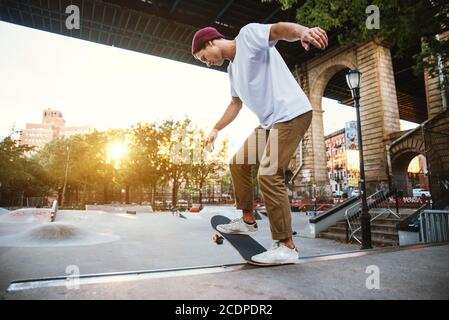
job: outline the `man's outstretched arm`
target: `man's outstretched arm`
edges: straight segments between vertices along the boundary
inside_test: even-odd
[[[219,131],[226,127],[229,124],[236,118],[242,107],[243,103],[239,97],[232,97],[232,99],[226,110],[220,119],[216,124],[204,141],[204,145],[207,146],[211,145],[212,149],[215,141],[217,137]]]
[[[272,25],[270,30],[270,34],[269,41],[275,41],[282,40],[290,42],[301,41],[302,46],[308,51],[311,45],[321,49],[325,49],[328,44],[328,38],[326,32],[319,27],[311,28],[306,27],[299,24],[287,22],[279,22]]]
[[[238,97],[232,97],[232,99],[230,103],[225,111],[223,115],[213,128],[219,131],[226,127],[229,124],[236,118],[241,109],[243,104],[240,98]]]

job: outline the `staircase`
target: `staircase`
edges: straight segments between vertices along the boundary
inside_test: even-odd
[[[399,245],[399,236],[396,227],[397,224],[411,215],[411,213],[401,213],[401,220],[391,215],[387,216],[387,214],[376,219],[371,222],[371,233],[373,246],[383,247],[384,246],[395,246]],[[346,242],[347,237],[346,232],[346,220],[337,222],[337,224],[318,234],[318,237],[342,242]],[[355,234],[361,240],[361,233],[360,231]],[[358,243],[351,239],[350,243]]]

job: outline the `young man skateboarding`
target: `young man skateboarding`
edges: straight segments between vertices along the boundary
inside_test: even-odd
[[[254,23],[249,24],[242,28],[234,40],[226,40],[215,28],[207,27],[196,32],[192,41],[192,55],[209,66],[214,65],[221,66],[225,60],[229,61],[228,72],[232,99],[223,115],[206,138],[205,145],[213,147],[218,133],[236,118],[244,102],[259,118],[260,125],[252,132],[238,152],[233,156],[229,164],[233,182],[237,208],[242,210],[243,217],[217,227],[220,232],[238,234],[254,234],[258,228],[254,217],[252,175],[252,168],[259,163],[258,180],[268,215],[272,237],[275,242],[269,251],[253,256],[252,260],[259,263],[289,263],[298,260],[298,252],[293,242],[292,235],[290,204],[284,178],[284,174],[292,157],[311,122],[312,116],[312,108],[308,99],[288,68],[275,46],[278,40],[290,41],[301,41],[302,46],[307,50],[312,46],[325,50],[328,44],[328,39],[325,31],[318,27],[309,28],[293,23],[282,22],[270,25]]]

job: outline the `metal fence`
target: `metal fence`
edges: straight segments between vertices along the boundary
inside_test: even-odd
[[[48,207],[51,205],[52,201],[53,200],[48,197],[26,197],[21,193],[11,196],[10,196],[6,199],[2,199],[0,206],[10,208],[33,207],[41,208],[44,207]]]
[[[448,109],[433,118],[422,126],[422,133],[425,149],[425,155],[427,160],[427,164],[429,183],[433,203],[432,208],[435,209],[445,209],[449,204],[449,109]]]
[[[421,242],[425,243],[436,242],[442,242],[449,241],[449,210],[423,210],[420,215],[420,238]]]

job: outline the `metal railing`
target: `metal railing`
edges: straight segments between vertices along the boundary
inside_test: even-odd
[[[389,199],[390,193],[386,194],[381,190],[367,197],[367,201],[369,212],[371,216],[370,222],[376,219],[383,215],[388,213],[388,216],[393,215],[399,220],[400,216],[390,208]],[[359,237],[355,234],[361,230],[361,211],[362,207],[361,200],[347,209],[346,210],[344,216],[346,221],[347,235],[347,241],[354,240],[361,244]]]
[[[50,221],[53,222],[55,221],[57,212],[58,212],[58,201],[56,200],[54,200],[52,204],[52,206],[50,210]]]
[[[430,205],[431,204],[427,203],[425,204],[424,204],[409,216],[400,222],[396,225],[396,229],[399,231],[419,232],[420,228],[420,216],[423,211],[427,209],[429,209]]]
[[[436,242],[449,241],[449,210],[425,210],[420,213],[420,238],[421,242],[425,243]]]

